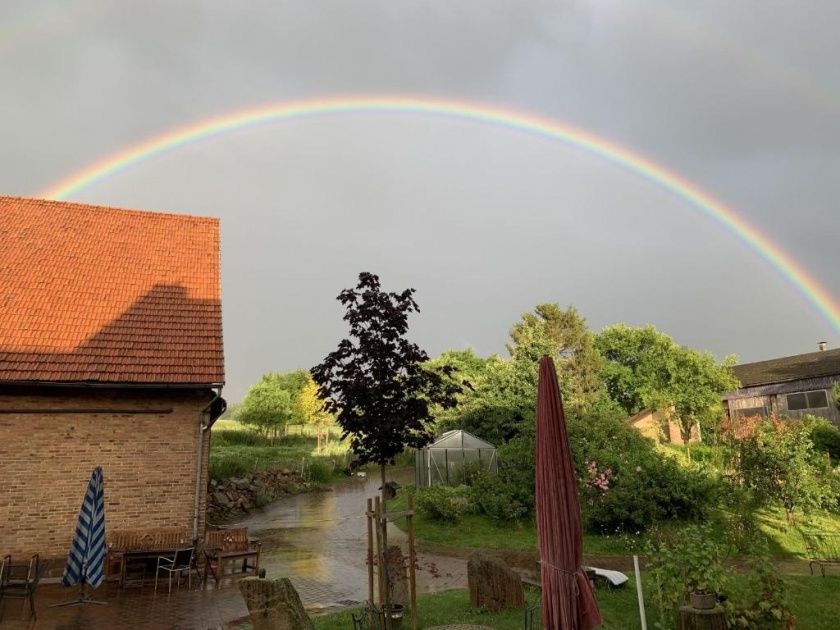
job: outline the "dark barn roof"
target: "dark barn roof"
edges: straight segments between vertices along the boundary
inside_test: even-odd
[[[833,349],[739,365],[733,368],[734,373],[741,383],[742,388],[830,376],[840,375],[840,349]]]

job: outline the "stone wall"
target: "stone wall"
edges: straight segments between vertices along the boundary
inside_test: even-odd
[[[200,412],[213,395],[210,390],[76,389],[42,387],[29,389],[0,388],[0,554],[10,553],[19,560],[35,552],[48,559],[62,559],[67,555],[81,504],[93,467],[103,467],[106,505],[106,530],[173,527],[192,531],[196,475],[197,438]],[[205,432],[203,445],[199,532],[203,532],[206,497],[209,432]]]
[[[296,494],[308,488],[299,474],[288,469],[275,469],[246,476],[220,480],[210,480],[207,497],[208,503],[207,511],[209,520],[221,519],[231,515],[249,511],[255,508],[262,507],[269,502],[289,494]]]

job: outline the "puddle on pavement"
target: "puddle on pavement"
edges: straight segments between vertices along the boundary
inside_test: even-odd
[[[287,497],[254,512],[236,525],[248,527],[250,535],[260,539],[263,545],[260,563],[270,577],[289,577],[298,589],[304,603],[330,604],[340,601],[361,601],[366,599],[367,578],[366,557],[366,521],[364,514],[366,499],[378,495],[379,478],[350,478],[336,483],[331,490]],[[420,592],[438,590],[465,582],[465,566],[462,560],[433,556],[419,557],[418,588]],[[413,482],[413,470],[398,470],[392,477],[402,485]],[[404,540],[404,535],[396,530],[392,540]]]

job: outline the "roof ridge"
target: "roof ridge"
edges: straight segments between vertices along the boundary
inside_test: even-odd
[[[211,216],[176,213],[170,211],[138,209],[109,206],[79,202],[9,195],[0,195],[0,206],[5,202],[28,202],[48,206],[69,206],[81,209],[92,210],[105,213],[123,213],[138,216],[150,216],[192,222],[204,222],[214,224],[219,224],[219,218]]]
[[[832,356],[836,354],[840,354],[840,348],[832,348],[834,349],[819,350],[811,352],[785,356],[738,364],[732,367],[751,366],[766,363],[770,363],[793,359],[803,358],[812,356],[815,358],[819,357]]]

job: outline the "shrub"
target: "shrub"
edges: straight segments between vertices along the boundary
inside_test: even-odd
[[[598,533],[639,532],[658,522],[670,519],[690,519],[702,517],[718,486],[717,480],[696,469],[685,469],[675,461],[657,451],[653,442],[628,425],[622,416],[608,409],[580,418],[570,417],[568,421],[569,438],[579,487],[583,520],[587,529]],[[474,480],[471,495],[477,509],[495,520],[518,521],[533,513],[535,497],[534,477],[535,465],[534,432],[528,429],[498,448],[499,476],[480,475]]]
[[[435,486],[419,490],[416,495],[417,507],[430,518],[439,522],[456,523],[464,515],[471,511],[468,489],[464,486],[451,487],[445,486]]]
[[[523,501],[520,495],[520,490],[515,484],[503,481],[500,477],[491,475],[485,474],[475,478],[470,493],[472,501],[478,511],[497,521],[503,521],[507,522],[520,521],[533,511],[533,498]]]
[[[471,461],[455,468],[452,475],[453,485],[457,486],[461,485],[468,486],[472,486],[477,479],[487,474],[487,463],[478,461]]]
[[[828,468],[827,463],[813,451],[810,422],[772,418],[759,424],[753,434],[741,440],[738,446],[739,473],[745,486],[767,504],[777,504],[784,508],[789,522],[793,523],[796,510],[805,510],[815,507],[836,509],[838,496],[836,475]]]
[[[718,485],[716,480],[696,469],[685,469],[675,461],[657,451],[652,441],[644,437],[617,415],[606,413],[580,418],[571,418],[569,422],[569,435],[578,479],[583,519],[587,529],[600,533],[612,533],[618,531],[641,531],[658,522],[671,519],[691,519],[701,517]]]
[[[519,521],[534,511],[535,504],[534,489],[535,455],[533,434],[529,432],[513,439],[499,447],[497,451],[498,465],[498,474],[490,474],[485,471],[474,475],[471,491],[472,500],[477,509],[494,520],[503,521]]]
[[[748,531],[741,540],[727,541],[734,548],[751,549],[737,573],[727,567],[727,545],[718,541],[713,527],[708,525],[686,527],[677,532],[652,537],[648,549],[648,572],[655,586],[653,596],[665,625],[657,623],[657,627],[675,627],[678,608],[685,603],[690,591],[705,590],[724,594],[729,628],[780,628],[791,616],[786,599],[784,582],[769,556],[766,539]]]
[[[609,477],[609,486],[604,490],[587,482],[585,477],[582,495],[582,511],[586,527],[591,531],[602,533],[621,531],[642,531],[656,523],[673,519],[695,519],[701,517],[716,487],[715,481],[705,475],[683,469],[674,462],[654,456],[635,457],[636,467],[632,466],[632,460],[627,464],[614,464],[601,470],[618,470]]]
[[[678,608],[687,602],[689,593],[693,591],[722,592],[727,585],[723,562],[725,558],[724,548],[714,540],[714,532],[709,525],[704,526],[688,526],[682,529],[677,534],[655,536],[651,540],[648,550],[648,571],[655,585],[653,596],[663,621],[672,622],[665,627],[676,627]]]
[[[309,481],[317,483],[328,483],[331,479],[335,466],[332,460],[328,460],[321,458],[313,458],[308,464],[305,469],[305,478]]]
[[[770,557],[765,545],[758,553],[747,560],[747,579],[741,582],[744,587],[735,602],[731,598],[726,602],[728,622],[734,628],[774,629],[779,628],[792,617],[786,595],[786,584]]]
[[[813,418],[811,421],[810,437],[815,451],[828,454],[833,462],[840,462],[840,429],[826,420],[821,418]]]
[[[256,507],[261,508],[271,503],[274,499],[273,495],[266,490],[262,488],[257,494],[254,499],[254,503]]]

